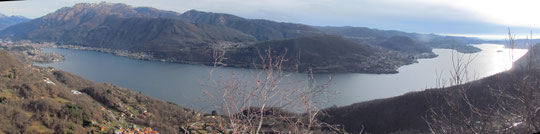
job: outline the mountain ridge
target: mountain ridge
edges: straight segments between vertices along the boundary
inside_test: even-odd
[[[315,28],[317,28],[328,33],[333,34],[341,35],[346,37],[352,40],[362,43],[373,44],[375,45],[394,36],[405,36],[410,38],[419,43],[435,48],[441,48],[454,49],[460,52],[465,53],[475,53],[481,51],[481,49],[469,45],[472,44],[478,44],[488,42],[483,40],[474,38],[461,37],[453,36],[444,36],[433,34],[428,34],[410,33],[394,30],[382,30],[363,27],[342,26],[342,27],[325,26],[323,27],[320,26]]]
[[[135,7],[124,4],[104,3],[95,4],[81,3],[73,6],[62,8],[45,16],[0,31],[0,37],[15,40],[31,40],[35,42],[54,42],[60,45],[74,45],[95,48],[103,48],[128,51],[134,53],[144,53],[152,55],[156,60],[196,64],[210,64],[214,61],[212,56],[215,49],[227,49],[234,53],[228,53],[236,56],[237,60],[229,58],[230,66],[242,67],[253,63],[239,55],[252,55],[254,51],[247,51],[251,45],[274,43],[284,43],[276,40],[318,40],[310,37],[328,34],[312,26],[300,24],[269,21],[270,20],[247,19],[232,15],[191,10],[181,14],[170,11],[166,11],[148,7]],[[374,50],[381,53],[369,56],[359,57],[349,54],[343,58],[335,58],[335,64],[340,68],[347,66],[360,68],[348,69],[339,69],[333,70],[341,72],[382,73],[396,73],[397,67],[408,64],[414,63],[416,53],[404,49],[414,49],[423,48],[421,44],[411,43],[407,44],[396,43],[392,46],[400,46],[393,49],[389,47]],[[317,65],[323,65],[329,59],[321,59],[320,61],[310,60],[300,64],[301,72],[306,72]],[[342,47],[346,45],[319,40],[328,45],[322,46],[317,46],[319,52],[326,52],[321,50],[341,49],[336,47]],[[371,49],[361,44],[377,46],[375,42],[355,42],[359,48]],[[291,45],[301,46],[307,50],[311,49],[309,45],[299,45],[294,41],[284,41]],[[326,53],[319,58],[332,57],[340,57],[336,55],[342,53]],[[352,57],[366,58],[349,63],[344,61]],[[317,72],[331,72],[320,67]],[[375,40],[379,42],[390,39],[389,37]],[[358,51],[356,56],[369,51]],[[342,40],[340,36],[339,38],[323,38]],[[398,33],[407,35],[407,33],[397,32]],[[305,43],[311,43],[308,41],[301,41]],[[291,70],[294,65],[289,65]]]
[[[298,37],[303,35],[318,34],[322,34],[322,31],[320,31],[307,25],[293,23],[277,22],[267,20],[259,19],[247,19],[236,16],[235,15],[220,13],[205,12],[194,10],[190,10],[185,12],[181,15],[181,19],[191,22],[196,23],[223,25],[236,29],[243,32],[254,36],[260,41],[289,38]]]
[[[18,16],[12,15],[14,16],[8,16],[0,13],[0,30],[2,30],[10,26],[24,22],[28,21],[31,19],[22,16]]]

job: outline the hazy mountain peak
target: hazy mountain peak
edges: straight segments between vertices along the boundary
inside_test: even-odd
[[[29,19],[25,17],[24,16],[16,15],[11,15],[11,16],[0,13],[0,18],[3,18],[1,19],[5,18],[20,19]]]
[[[1,30],[10,26],[23,22],[30,20],[30,19],[27,18],[22,16],[18,16],[12,15],[14,16],[8,16],[0,13],[0,30]]]

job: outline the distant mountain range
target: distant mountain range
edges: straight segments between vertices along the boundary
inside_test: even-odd
[[[300,24],[277,22],[267,20],[247,19],[228,14],[214,13],[191,10],[181,14],[170,11],[165,11],[147,7],[139,7],[135,8],[124,4],[112,4],[108,3],[92,4],[83,3],[60,9],[55,12],[39,18],[7,28],[0,32],[0,37],[15,40],[30,40],[36,42],[56,42],[60,45],[73,45],[97,48],[107,48],[117,50],[127,50],[131,52],[142,52],[150,54],[157,60],[162,60],[185,63],[202,64],[209,64],[214,61],[212,55],[213,49],[228,49],[226,65],[241,67],[253,67],[254,58],[244,58],[248,56],[254,56],[256,50],[272,48],[279,52],[286,49],[290,52],[289,59],[299,59],[292,56],[303,56],[300,61],[293,61],[300,65],[298,71],[305,72],[311,70],[315,72],[353,72],[376,73],[394,73],[398,67],[407,64],[413,63],[420,54],[434,55],[429,47],[444,48],[454,48],[462,52],[476,52],[480,50],[467,44],[474,42],[481,42],[481,40],[471,38],[431,35],[380,30],[356,27],[317,27]],[[290,63],[286,68],[292,69],[294,65]],[[316,56],[318,60],[313,60]],[[341,52],[337,50],[345,50]]]
[[[362,27],[345,27],[316,27],[319,29],[327,33],[332,34],[342,35],[349,39],[359,42],[369,44],[378,44],[392,37],[397,36],[403,36],[408,37],[414,40],[419,43],[429,46],[429,47],[454,49],[460,52],[467,53],[473,53],[481,51],[480,49],[469,45],[470,44],[477,44],[482,43],[487,41],[475,38],[460,37],[454,36],[444,36],[433,34],[428,34],[408,33],[399,31],[391,30],[383,30],[373,29]]]
[[[3,14],[0,14],[0,30],[4,29],[10,26],[20,23],[30,20],[31,19],[25,18],[27,17],[17,16],[7,16]]]
[[[504,47],[510,48],[527,49],[531,48],[534,45],[538,43],[540,43],[540,39],[515,39],[514,42],[514,46],[511,46],[510,42],[507,41],[509,40],[497,40],[489,41],[488,43],[500,44],[504,44],[506,46]]]

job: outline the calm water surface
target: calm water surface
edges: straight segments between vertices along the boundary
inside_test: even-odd
[[[136,60],[99,52],[63,49],[45,48],[44,52],[55,52],[65,56],[66,60],[61,62],[39,65],[41,66],[52,67],[76,74],[96,82],[110,83],[144,93],[153,97],[190,107],[198,108],[198,100],[206,97],[202,92],[207,87],[209,76],[208,69],[200,65],[193,65]],[[476,45],[484,51],[474,54],[453,54],[453,50],[445,49],[433,49],[440,57],[429,59],[422,59],[417,63],[401,67],[398,74],[363,74],[355,73],[333,74],[319,74],[314,76],[319,82],[327,81],[330,76],[332,85],[329,89],[339,93],[325,106],[336,105],[341,106],[374,99],[385,98],[399,95],[413,91],[418,91],[437,86],[437,79],[447,81],[450,77],[449,73],[452,68],[452,57],[462,56],[464,60],[473,59],[468,68],[470,78],[482,78],[511,68],[512,54],[514,61],[526,53],[526,49],[506,49],[501,45],[490,44]],[[228,77],[233,72],[244,75],[247,82],[252,79],[248,77],[256,70],[233,68],[221,68],[216,73],[220,77]],[[287,83],[293,83],[299,80],[306,79],[307,75],[303,74],[294,74]]]

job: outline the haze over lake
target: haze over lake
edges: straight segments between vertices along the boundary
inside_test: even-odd
[[[482,78],[511,68],[512,54],[513,60],[517,60],[528,51],[524,49],[508,49],[500,45],[491,44],[475,45],[484,51],[473,54],[458,54],[449,49],[433,49],[439,57],[428,59],[420,59],[418,63],[401,67],[398,74],[367,74],[353,73],[331,74],[315,74],[315,79],[321,83],[332,77],[330,89],[339,93],[325,106],[336,105],[341,106],[375,99],[391,97],[414,91],[418,91],[437,86],[437,78],[446,81],[450,78],[449,72],[452,67],[452,57],[462,56],[464,60],[473,59],[469,66],[470,78]],[[65,56],[66,60],[61,62],[39,65],[67,71],[91,80],[97,82],[111,83],[123,87],[138,91],[156,98],[186,106],[196,105],[197,100],[205,97],[202,92],[209,77],[208,69],[200,65],[194,65],[136,60],[104,53],[89,51],[49,48],[44,48],[44,52],[55,52]],[[222,68],[215,72],[226,79],[233,71],[237,74],[244,74],[246,81],[252,80],[248,77],[256,70],[251,69],[229,68]],[[295,81],[306,79],[307,75],[295,73],[287,83],[295,83]]]

